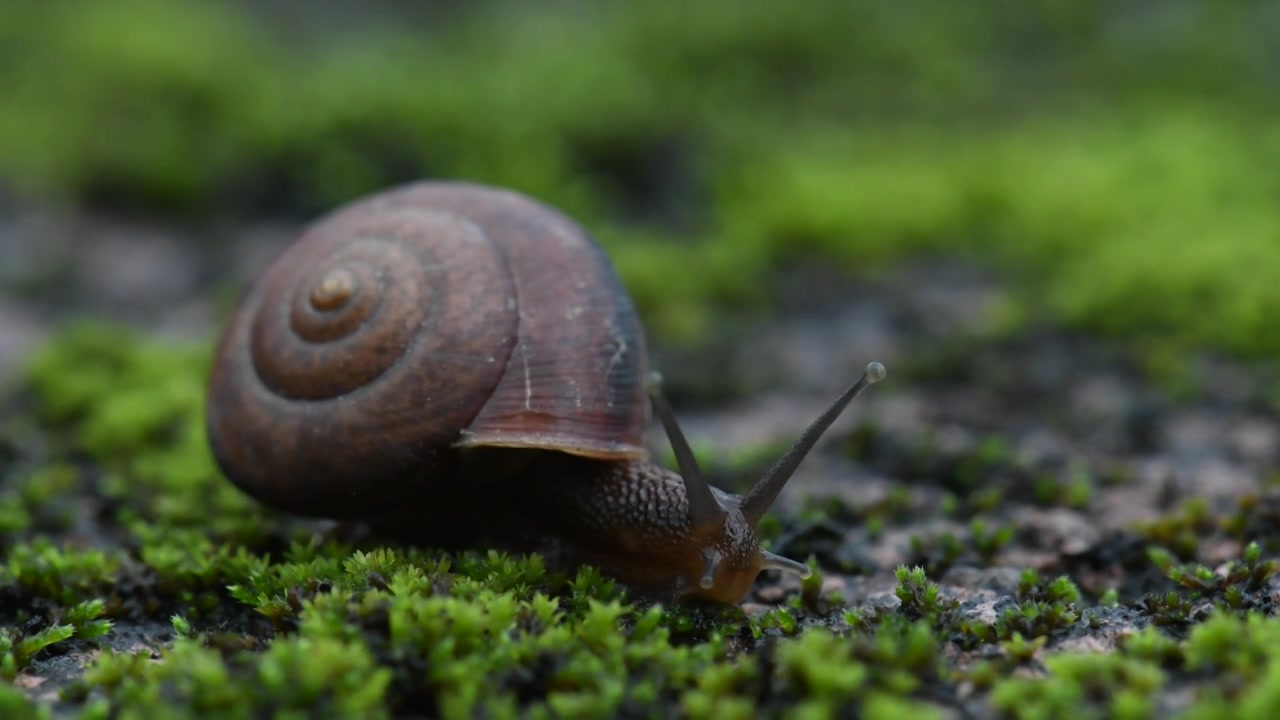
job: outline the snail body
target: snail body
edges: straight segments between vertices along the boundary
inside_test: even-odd
[[[422,182],[374,194],[334,211],[312,225],[263,272],[243,296],[219,343],[209,386],[208,431],[214,457],[231,482],[266,505],[295,514],[359,521],[425,542],[462,546],[488,541],[518,549],[563,553],[573,562],[590,563],[642,593],[678,598],[694,596],[736,603],[766,567],[805,573],[808,567],[761,550],[753,528],[810,446],[860,389],[884,373],[877,364],[837,402],[757,486],[740,498],[706,484],[649,370],[644,335],[631,301],[604,253],[579,226],[557,211],[514,192],[465,183]],[[651,462],[642,440],[653,402],[681,465],[679,474]]]

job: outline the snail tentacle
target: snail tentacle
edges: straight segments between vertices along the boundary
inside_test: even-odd
[[[818,440],[855,397],[866,387],[884,379],[886,372],[884,366],[878,362],[871,362],[866,367],[861,377],[840,395],[802,434],[774,465],[742,498],[740,506],[743,514],[753,526],[758,523],[802,461]]]
[[[647,385],[654,411],[663,426],[676,459],[685,488],[688,504],[688,516],[690,527],[696,530],[703,530],[717,527],[724,522],[725,512],[715,497],[710,486],[705,479],[694,455],[662,390],[662,375],[655,371],[650,373]],[[707,573],[715,575],[710,568]]]

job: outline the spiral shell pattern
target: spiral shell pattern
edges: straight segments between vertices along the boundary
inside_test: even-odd
[[[367,197],[312,224],[262,275],[243,298],[220,343],[211,379],[208,414],[209,434],[216,461],[238,486],[267,504],[294,513],[355,518],[410,498],[420,499],[432,483],[453,482],[459,448],[469,446],[533,447],[600,457],[640,456],[640,437],[647,414],[641,379],[646,371],[643,334],[626,295],[603,254],[582,230],[555,211],[515,193],[460,183],[420,183]]]

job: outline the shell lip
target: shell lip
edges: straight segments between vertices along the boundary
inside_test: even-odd
[[[460,439],[453,444],[457,448],[495,447],[522,448],[558,451],[578,456],[606,460],[644,459],[649,456],[648,450],[641,446],[618,442],[584,442],[580,439],[573,439],[557,434],[541,434],[490,432],[479,433],[464,431]]]

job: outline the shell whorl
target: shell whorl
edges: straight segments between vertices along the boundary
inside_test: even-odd
[[[229,478],[269,505],[303,514],[354,517],[405,498],[418,497],[452,467],[457,446],[511,446],[555,449],[597,457],[638,457],[647,407],[641,380],[647,370],[643,334],[626,295],[603,254],[580,228],[556,211],[512,192],[459,183],[420,183],[373,195],[340,209],[309,227],[256,281],[241,302],[221,342],[212,375],[208,419],[213,452]]]

